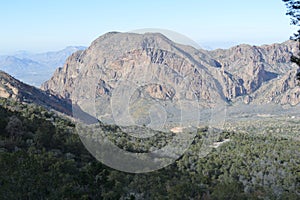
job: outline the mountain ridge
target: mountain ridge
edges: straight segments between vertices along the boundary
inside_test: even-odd
[[[64,97],[81,106],[88,100],[88,96],[95,95],[97,100],[101,116],[113,115],[110,103],[118,83],[122,80],[135,80],[139,86],[150,80],[161,82],[162,84],[142,86],[135,96],[135,102],[130,102],[134,105],[141,103],[138,99],[144,96],[150,99],[146,104],[151,104],[151,99],[161,99],[158,101],[166,101],[167,96],[171,102],[176,104],[176,98],[191,101],[196,99],[201,100],[201,107],[206,108],[213,107],[218,104],[227,104],[231,102],[242,101],[247,104],[279,103],[296,104],[300,103],[300,98],[296,95],[289,99],[288,95],[293,91],[297,91],[295,83],[291,83],[298,68],[290,62],[290,55],[298,50],[297,44],[292,41],[287,41],[281,44],[264,45],[260,46],[238,45],[227,50],[221,49],[209,51],[175,43],[162,34],[154,33],[147,33],[143,34],[131,33],[110,32],[99,37],[85,50],[73,53],[67,60],[64,66],[56,71],[51,79],[43,84],[41,88],[46,91]],[[289,80],[285,90],[276,92],[285,80]],[[179,106],[174,106],[171,110],[172,115],[176,115]],[[268,83],[276,85],[270,88],[271,92],[266,92]],[[96,88],[93,94],[86,92],[92,87]],[[127,90],[123,88],[120,92],[124,97]]]

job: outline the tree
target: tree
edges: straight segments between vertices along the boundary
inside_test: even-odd
[[[23,126],[22,121],[16,116],[14,115],[10,117],[5,129],[6,129],[6,130],[9,134],[12,139],[14,139],[18,136],[23,135]]]
[[[300,26],[300,0],[283,0],[286,6],[288,11],[287,11],[286,15],[289,15],[291,18],[291,24],[296,26]],[[300,68],[300,29],[290,38],[293,40],[297,41],[299,50],[298,56],[292,55],[291,58],[291,62],[296,63]],[[296,79],[300,82],[300,71],[298,71],[296,75]]]

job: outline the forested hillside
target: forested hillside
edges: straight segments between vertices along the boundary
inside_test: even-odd
[[[300,142],[292,138],[284,138],[270,134],[253,134],[230,132],[223,132],[218,139],[219,142],[228,141],[213,150],[208,156],[204,157],[200,155],[202,140],[208,133],[206,128],[199,129],[194,141],[190,148],[177,162],[163,169],[145,174],[131,174],[118,171],[108,168],[93,158],[83,145],[75,132],[74,123],[54,113],[32,104],[25,104],[5,99],[0,99],[0,195],[1,199],[151,199],[300,199]],[[112,140],[121,147],[127,148],[126,138],[121,136],[114,138],[116,127],[106,127],[107,134],[111,135]],[[131,149],[139,149],[132,144]]]

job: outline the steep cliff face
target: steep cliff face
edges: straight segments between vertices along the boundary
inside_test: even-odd
[[[242,81],[247,94],[251,94],[259,88],[260,88],[262,84],[267,82],[278,77],[280,77],[296,67],[290,61],[290,57],[292,53],[296,53],[298,48],[296,43],[293,41],[288,41],[281,44],[264,45],[259,47],[255,46],[245,45],[239,45],[226,50],[220,49],[213,51],[209,52],[220,64],[224,70],[230,73]]]
[[[64,113],[70,115],[72,114],[72,108],[70,102],[66,100],[60,98],[54,95],[41,90],[32,86],[30,86],[19,81],[6,73],[2,71],[0,71],[0,97],[5,98],[12,99],[26,103],[35,103],[35,104],[43,106],[47,108],[56,110]]]
[[[102,115],[111,114],[109,108],[111,104],[110,100],[114,96],[125,97],[127,93],[133,90],[130,99],[132,107],[142,102],[144,106],[152,105],[154,100],[169,102],[173,102],[178,107],[181,100],[192,101],[201,100],[201,106],[209,107],[217,101],[227,101],[223,93],[223,88],[214,75],[223,76],[218,63],[207,54],[191,47],[177,44],[160,34],[156,33],[137,34],[129,33],[108,33],[98,38],[84,51],[79,51],[70,56],[63,68],[57,70],[52,78],[42,85],[43,90],[49,91],[54,94],[71,99],[73,103],[84,107],[91,98],[96,98],[98,112]],[[130,84],[130,86],[120,87],[119,84]],[[117,87],[122,89],[115,90]]]
[[[132,85],[137,85],[130,101],[137,103],[137,99],[144,98],[175,102],[179,99],[192,100],[201,100],[202,106],[211,107],[217,102],[223,102],[234,101],[238,98],[244,98],[246,103],[262,103],[269,102],[298,104],[300,101],[294,76],[298,67],[290,63],[290,55],[297,52],[297,44],[291,40],[281,44],[265,45],[261,46],[239,45],[226,50],[222,49],[207,51],[175,43],[159,33],[151,33],[141,34],[112,32],[101,36],[93,42],[86,50],[76,52],[68,58],[63,68],[58,69],[50,80],[42,84],[42,89],[56,95],[69,99],[74,103],[80,105],[92,98],[96,99],[100,106],[100,112],[104,115],[109,113],[110,102],[120,83],[128,82]],[[126,87],[122,87],[122,91],[118,90],[119,96],[126,95]]]
[[[74,82],[74,78],[75,80],[79,74],[79,70],[77,65],[81,64],[78,62],[79,56],[84,52],[82,51],[78,51],[74,53],[66,60],[66,64],[61,68],[56,69],[54,73],[54,74],[50,80],[42,84],[41,88],[44,90],[48,90],[51,94],[55,94],[68,99],[70,98],[70,94],[69,89],[73,87]],[[72,67],[69,67],[71,63]]]
[[[233,99],[240,96],[244,96],[245,102],[248,103],[252,102],[261,103],[271,102],[276,103],[287,103],[296,104],[300,102],[298,95],[295,95],[295,91],[298,91],[298,87],[295,82],[295,77],[298,66],[290,62],[290,55],[298,53],[298,46],[296,42],[292,41],[288,41],[281,44],[277,44],[258,46],[242,45],[238,45],[229,49],[219,49],[208,53],[222,66],[222,70],[233,76],[237,80],[239,80],[240,86],[242,93],[240,93],[228,92],[232,94],[229,99]],[[235,91],[237,84],[228,84],[227,91]]]

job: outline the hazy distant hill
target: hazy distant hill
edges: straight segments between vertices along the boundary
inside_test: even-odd
[[[10,74],[20,80],[28,84],[38,87],[45,81],[49,79],[52,75],[54,73],[55,69],[63,65],[67,57],[71,55],[72,53],[76,51],[85,49],[85,47],[79,46],[69,46],[62,50],[58,51],[49,52],[34,54],[24,51],[19,51],[12,55],[4,56],[0,56],[0,69]]]

